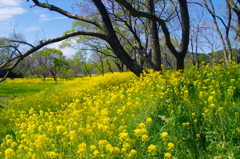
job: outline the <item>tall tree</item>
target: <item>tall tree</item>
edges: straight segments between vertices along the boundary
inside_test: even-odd
[[[150,36],[151,52],[151,60],[153,64],[152,68],[157,71],[161,70],[161,54],[159,40],[158,29],[157,22],[155,21],[150,20],[150,26],[149,28],[150,32]],[[149,12],[151,15],[155,15],[155,5],[154,0],[147,0],[147,5]]]
[[[148,13],[137,10],[129,3],[125,0],[116,0],[116,1],[124,6],[133,16],[138,17],[144,17],[153,21],[157,22],[161,27],[163,33],[165,37],[167,47],[175,57],[177,62],[177,70],[183,70],[184,68],[184,59],[186,54],[188,50],[189,38],[189,34],[190,30],[189,28],[190,24],[189,17],[187,2],[186,0],[178,0],[179,8],[179,10],[176,9],[177,14],[179,11],[180,15],[178,20],[180,20],[181,32],[181,39],[180,46],[177,50],[172,43],[171,40],[170,32],[167,26],[167,21],[156,16]]]
[[[228,66],[229,64],[229,60],[232,60],[232,50],[229,38],[229,33],[231,24],[232,16],[229,5],[226,6],[227,12],[227,19],[225,22],[218,14],[217,16],[216,10],[213,4],[212,0],[203,0],[203,3],[194,2],[197,4],[207,9],[207,10],[210,14],[212,18],[215,29],[219,37],[220,41],[221,42],[224,55],[226,65]],[[218,19],[224,27],[225,31],[225,39],[224,37],[224,33],[221,31],[220,26],[218,23]]]
[[[159,9],[154,5],[156,1],[152,0],[144,1],[138,1],[133,3],[129,3],[130,1],[123,0],[109,1],[96,0],[86,1],[92,4],[96,8],[92,11],[96,13],[93,17],[86,16],[88,14],[80,15],[71,13],[56,6],[48,3],[42,3],[38,0],[31,0],[35,4],[31,7],[39,7],[48,9],[51,11],[57,12],[67,17],[75,20],[80,21],[93,26],[99,30],[83,29],[79,30],[71,31],[64,35],[56,38],[45,40],[40,41],[37,45],[34,46],[26,42],[14,41],[18,43],[27,45],[29,48],[28,50],[10,59],[1,65],[1,70],[8,70],[14,68],[20,61],[26,57],[42,48],[47,45],[52,43],[61,41],[71,37],[78,36],[90,36],[95,37],[107,42],[118,59],[120,59],[125,66],[134,73],[138,76],[143,72],[144,68],[138,64],[136,60],[129,55],[120,38],[114,25],[114,19],[112,19],[114,12],[110,12],[108,2],[116,3],[118,7],[122,7],[129,12],[131,16],[139,18],[140,20],[147,19],[151,22],[150,26],[152,27],[147,26],[150,32],[152,44],[152,51],[150,61],[156,66],[152,67],[158,71],[160,66],[160,54],[158,34],[158,26],[160,26],[161,30],[165,37],[167,47],[175,57],[177,62],[177,70],[184,70],[184,58],[186,54],[188,49],[189,37],[189,18],[187,2],[186,0],[170,1],[168,2],[176,4],[174,12],[180,24],[181,30],[181,38],[179,47],[174,45],[171,41],[171,35],[168,24],[173,19],[168,17],[159,17],[155,15],[154,16],[156,9],[160,10],[165,10],[167,5],[163,6],[158,5]],[[131,4],[138,4],[136,8]],[[148,8],[144,7],[146,5],[139,5],[141,4],[147,4]],[[143,56],[143,59],[150,58]],[[9,64],[12,62],[11,66]]]
[[[53,77],[55,81],[57,81],[57,77],[61,70],[64,69],[67,64],[66,61],[65,57],[61,51],[53,48],[45,48],[41,50],[34,54],[33,59],[35,59],[35,63],[37,71],[38,76],[40,77],[42,76],[45,81],[45,78],[49,76],[49,74]]]

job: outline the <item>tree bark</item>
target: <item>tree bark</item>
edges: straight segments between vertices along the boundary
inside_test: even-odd
[[[190,29],[189,14],[188,10],[187,1],[185,0],[178,0],[180,8],[181,18],[182,35],[181,40],[180,48],[176,57],[175,55],[177,62],[177,68],[175,69],[182,71],[184,70],[184,60],[188,50],[189,40]]]
[[[161,69],[161,52],[159,43],[159,39],[158,32],[157,23],[154,21],[150,20],[150,36],[151,52],[151,57],[152,65],[154,66],[152,66],[155,71],[160,71]],[[153,0],[148,0],[147,3],[147,4],[149,11],[150,14],[155,15],[154,7],[154,3]]]
[[[232,18],[232,14],[230,5],[227,3],[227,12],[228,16],[227,23],[225,27],[226,28],[226,32],[225,39],[227,44],[228,50],[228,59],[232,62],[233,57],[233,53],[231,44],[229,38],[229,33],[231,25]]]
[[[104,25],[104,27],[103,28],[106,33],[108,38],[106,40],[112,48],[117,57],[136,75],[139,76],[142,74],[144,69],[133,60],[126,52],[120,42],[113,28],[112,23],[109,16],[107,11],[101,0],[93,0],[94,3],[98,9],[101,15]]]
[[[184,70],[184,63],[185,55],[183,54],[181,55],[179,55],[176,59],[176,69],[181,72],[185,71]]]

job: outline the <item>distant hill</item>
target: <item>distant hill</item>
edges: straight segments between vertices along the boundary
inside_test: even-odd
[[[197,61],[197,55],[200,63],[204,62],[207,63],[212,63],[213,61],[218,64],[219,63],[221,63],[225,61],[224,59],[224,55],[223,50],[220,50],[218,51],[205,54],[207,53],[197,53],[199,54],[193,53],[191,52],[187,53],[186,57],[186,61],[192,61],[193,58],[196,63]],[[236,62],[237,57],[238,49],[234,49],[236,48],[232,49],[233,53],[233,60]]]

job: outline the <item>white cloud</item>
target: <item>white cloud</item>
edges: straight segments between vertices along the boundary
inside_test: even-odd
[[[23,8],[17,7],[8,7],[6,8],[0,8],[0,21],[7,20],[11,18],[15,15],[19,15],[25,13],[25,10]]]
[[[61,42],[58,42],[50,44],[49,43],[48,47],[53,48],[54,48],[58,49],[59,47],[60,44],[61,46]]]
[[[19,0],[1,0],[0,3],[0,7],[11,6],[17,6],[22,2]]]
[[[18,15],[22,14],[26,12],[26,10],[20,6],[21,2],[20,0],[1,0],[0,3],[0,21],[5,21],[11,19],[14,15]]]
[[[76,49],[69,47],[63,48],[65,49],[59,48],[59,44],[60,46],[62,42],[57,42],[52,44],[51,44],[46,47],[53,48],[55,48],[61,50],[65,56],[70,57],[76,53]]]
[[[43,28],[36,26],[32,26],[24,29],[24,30],[28,32],[38,31],[39,30]]]
[[[63,16],[57,17],[49,17],[49,15],[45,14],[40,14],[39,18],[41,18],[38,20],[43,21],[48,21],[60,19],[65,19],[67,18]]]
[[[61,50],[65,56],[70,57],[71,57],[76,53],[76,49],[74,49],[70,47],[65,47],[67,48],[61,49]]]

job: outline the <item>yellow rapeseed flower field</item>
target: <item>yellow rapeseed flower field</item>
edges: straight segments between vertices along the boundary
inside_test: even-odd
[[[137,158],[194,158],[240,158],[240,124],[239,120],[240,104],[240,66],[232,66],[227,68],[201,69],[202,70],[188,69],[185,73],[166,71],[162,73],[150,71],[150,74],[145,74],[139,78],[135,77],[132,73],[109,73],[102,76],[77,78],[71,81],[61,81],[61,86],[57,87],[49,93],[45,90],[31,96],[16,98],[9,102],[9,107],[0,113],[8,117],[11,130],[0,142],[0,159],[33,159],[89,158]],[[20,83],[25,81],[32,82],[37,81],[24,79]]]

